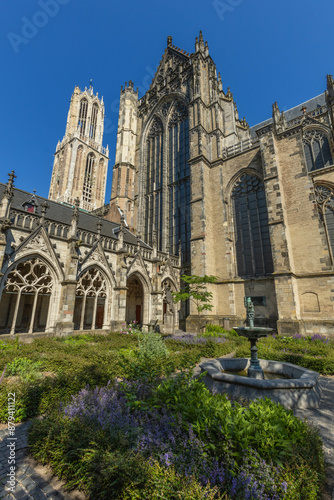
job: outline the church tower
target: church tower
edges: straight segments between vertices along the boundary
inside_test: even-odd
[[[49,194],[49,199],[59,202],[74,205],[74,200],[79,197],[81,209],[91,211],[103,206],[105,195],[109,149],[102,146],[104,123],[104,108],[103,99],[98,99],[98,93],[94,95],[92,86],[82,92],[78,86],[76,86],[71,98],[65,135],[62,141],[58,143],[56,150]]]

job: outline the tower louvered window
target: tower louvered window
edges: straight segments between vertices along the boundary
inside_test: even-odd
[[[92,182],[94,170],[95,158],[94,154],[91,153],[87,155],[85,174],[83,188],[83,201],[87,203],[90,203],[92,199]]]
[[[78,122],[78,126],[80,133],[80,135],[84,136],[85,134],[87,120],[88,102],[86,99],[82,99],[80,102],[79,118]]]
[[[307,164],[307,168],[309,172],[323,168],[332,165],[333,162],[328,139],[321,131],[317,130],[307,130],[304,135],[303,141],[304,143],[304,150]]]
[[[334,263],[334,185],[326,184],[327,185],[317,184],[315,186],[315,192],[318,208],[320,218],[323,223],[329,252],[332,266]]]
[[[266,201],[263,183],[256,175],[244,174],[235,185],[232,194],[233,213],[234,217],[236,258],[238,275],[244,277],[268,274],[273,272],[273,264],[268,221]]]
[[[92,112],[90,128],[89,137],[93,140],[95,140],[96,131],[97,119],[98,111],[98,107],[95,103],[92,108]]]

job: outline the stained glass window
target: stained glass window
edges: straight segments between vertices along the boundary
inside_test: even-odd
[[[244,174],[235,185],[232,194],[233,209],[235,232],[235,240],[236,256],[238,275],[244,277],[268,274],[273,272],[273,264],[268,221],[267,209],[263,182],[256,176],[249,174]]]

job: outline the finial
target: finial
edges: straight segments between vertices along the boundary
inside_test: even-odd
[[[36,191],[36,189],[33,190],[33,194],[35,197]]]
[[[74,201],[74,205],[73,209],[72,216],[71,220],[77,222],[79,217],[79,211],[80,199],[77,197]]]
[[[92,88],[92,79],[90,79],[90,88]]]
[[[15,173],[14,175],[14,170],[12,170],[11,173],[8,173],[8,181],[4,192],[4,196],[5,196],[9,199],[13,197],[14,192],[13,191],[14,184],[14,180],[16,177]]]
[[[101,231],[103,224],[101,218],[99,218],[97,224],[97,231],[98,239],[100,239]]]
[[[40,224],[43,224],[45,219],[46,212],[49,207],[49,205],[45,200],[41,205],[41,215],[42,213],[41,217]]]
[[[230,90],[230,87],[228,87],[226,96],[228,99],[232,99],[233,97],[233,95]]]
[[[140,250],[140,246],[141,234],[142,233],[138,232],[136,237],[137,239],[137,244],[138,250]]]
[[[306,113],[307,107],[305,106],[304,105],[301,109],[301,110],[304,116]]]
[[[168,36],[167,39],[167,45],[168,47],[172,46],[172,36]]]
[[[327,77],[327,90],[330,91],[330,90],[334,90],[334,82],[333,75],[328,74]]]

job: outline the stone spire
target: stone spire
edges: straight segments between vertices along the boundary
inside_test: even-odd
[[[334,82],[333,75],[328,74],[327,77],[327,90],[330,91],[334,91]]]
[[[283,110],[280,114],[280,112],[277,101],[272,106],[272,115],[275,128],[277,133],[284,131],[286,127],[286,123],[285,116]]]

